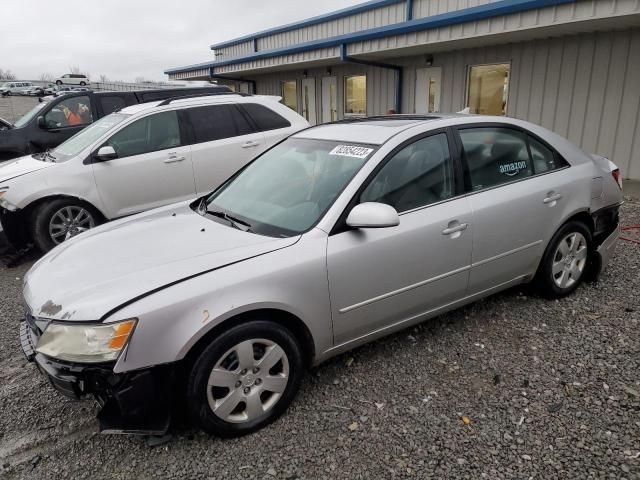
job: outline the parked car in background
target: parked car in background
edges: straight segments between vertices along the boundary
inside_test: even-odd
[[[31,82],[19,81],[13,81],[11,82],[6,82],[0,86],[0,94],[3,96],[18,95],[22,95],[26,93],[30,89],[34,86]]]
[[[90,84],[90,80],[86,75],[82,74],[65,74],[54,81],[58,85],[77,85],[84,86]]]
[[[501,117],[429,115],[371,119],[318,126],[297,133],[261,155],[221,187],[195,201],[178,203],[108,224],[73,239],[42,258],[25,276],[24,293],[28,313],[19,331],[23,350],[59,391],[69,396],[95,395],[104,409],[99,413],[102,431],[162,433],[168,427],[172,405],[178,404],[203,431],[226,437],[242,435],[263,427],[283,413],[294,397],[306,369],[342,352],[512,286],[533,281],[544,295],[554,298],[572,293],[588,275],[595,275],[609,262],[619,234],[618,210],[622,197],[617,166],[602,157],[588,155],[558,135],[528,122]]]
[[[202,87],[166,89],[155,89],[125,92],[70,92],[71,87],[61,87],[57,93],[61,94],[66,89],[70,89],[63,94],[51,98],[42,96],[42,101],[13,124],[10,129],[0,133],[0,162],[21,156],[40,152],[54,148],[96,120],[125,107],[139,103],[189,95],[227,93],[232,90],[225,86]],[[81,122],[72,124],[62,121],[62,110],[79,103],[85,105],[88,109]],[[67,97],[77,97],[73,101]]]
[[[21,158],[0,166],[0,190],[2,197],[0,220],[9,240],[15,243],[18,236],[22,239],[18,244],[33,243],[44,252],[66,240],[103,222],[201,195],[218,186],[258,154],[295,132],[309,126],[305,119],[279,102],[280,97],[228,95],[168,100],[131,106],[103,118],[51,151]],[[61,128],[72,114],[79,119],[92,115],[85,96],[67,95],[59,106],[44,117],[47,128]]]
[[[52,84],[48,86],[34,85],[24,93],[29,96],[36,96],[41,97],[52,94],[54,92],[53,87],[54,87]]]

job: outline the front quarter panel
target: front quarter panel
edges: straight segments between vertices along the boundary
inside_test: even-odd
[[[227,320],[243,313],[263,309],[278,309],[293,314],[303,321],[311,333],[317,353],[324,352],[333,345],[333,337],[326,265],[327,234],[319,229],[314,229],[302,236],[294,245],[213,271],[176,284],[143,298],[116,312],[108,318],[108,322],[137,317],[138,323],[125,352],[120,357],[115,367],[116,373],[172,362],[182,359],[196,343],[200,339],[215,327]]]

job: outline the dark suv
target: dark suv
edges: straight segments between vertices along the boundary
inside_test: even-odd
[[[0,129],[0,162],[25,155],[41,152],[54,148],[96,120],[122,108],[135,104],[172,98],[194,95],[228,93],[232,91],[226,86],[165,89],[155,89],[124,92],[94,92],[88,91],[69,93],[63,96],[55,97],[51,101],[39,103],[31,110],[13,124],[3,123]]]

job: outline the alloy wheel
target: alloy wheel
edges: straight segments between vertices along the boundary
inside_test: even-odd
[[[552,271],[553,280],[558,287],[564,289],[572,287],[575,283],[579,281],[584,271],[587,260],[588,248],[586,239],[580,232],[572,232],[565,236],[559,243],[553,256]]]
[[[207,384],[207,397],[209,406],[215,415],[226,422],[235,423],[242,423],[256,420],[266,414],[280,400],[289,380],[289,362],[285,351],[275,342],[265,339],[251,339],[239,343],[227,351],[216,363],[209,376]]]
[[[95,220],[92,214],[86,208],[78,206],[65,206],[53,214],[49,223],[49,233],[52,241],[57,245],[95,226]]]

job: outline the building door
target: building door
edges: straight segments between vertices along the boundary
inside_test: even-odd
[[[415,113],[419,114],[436,113],[440,111],[441,81],[442,74],[441,67],[430,67],[416,70],[415,103]]]
[[[302,80],[302,115],[311,125],[315,125],[317,123],[316,106],[315,83],[315,78],[306,78]]]
[[[337,121],[337,80],[335,76],[330,77],[322,77],[322,122],[326,123],[327,122]]]

